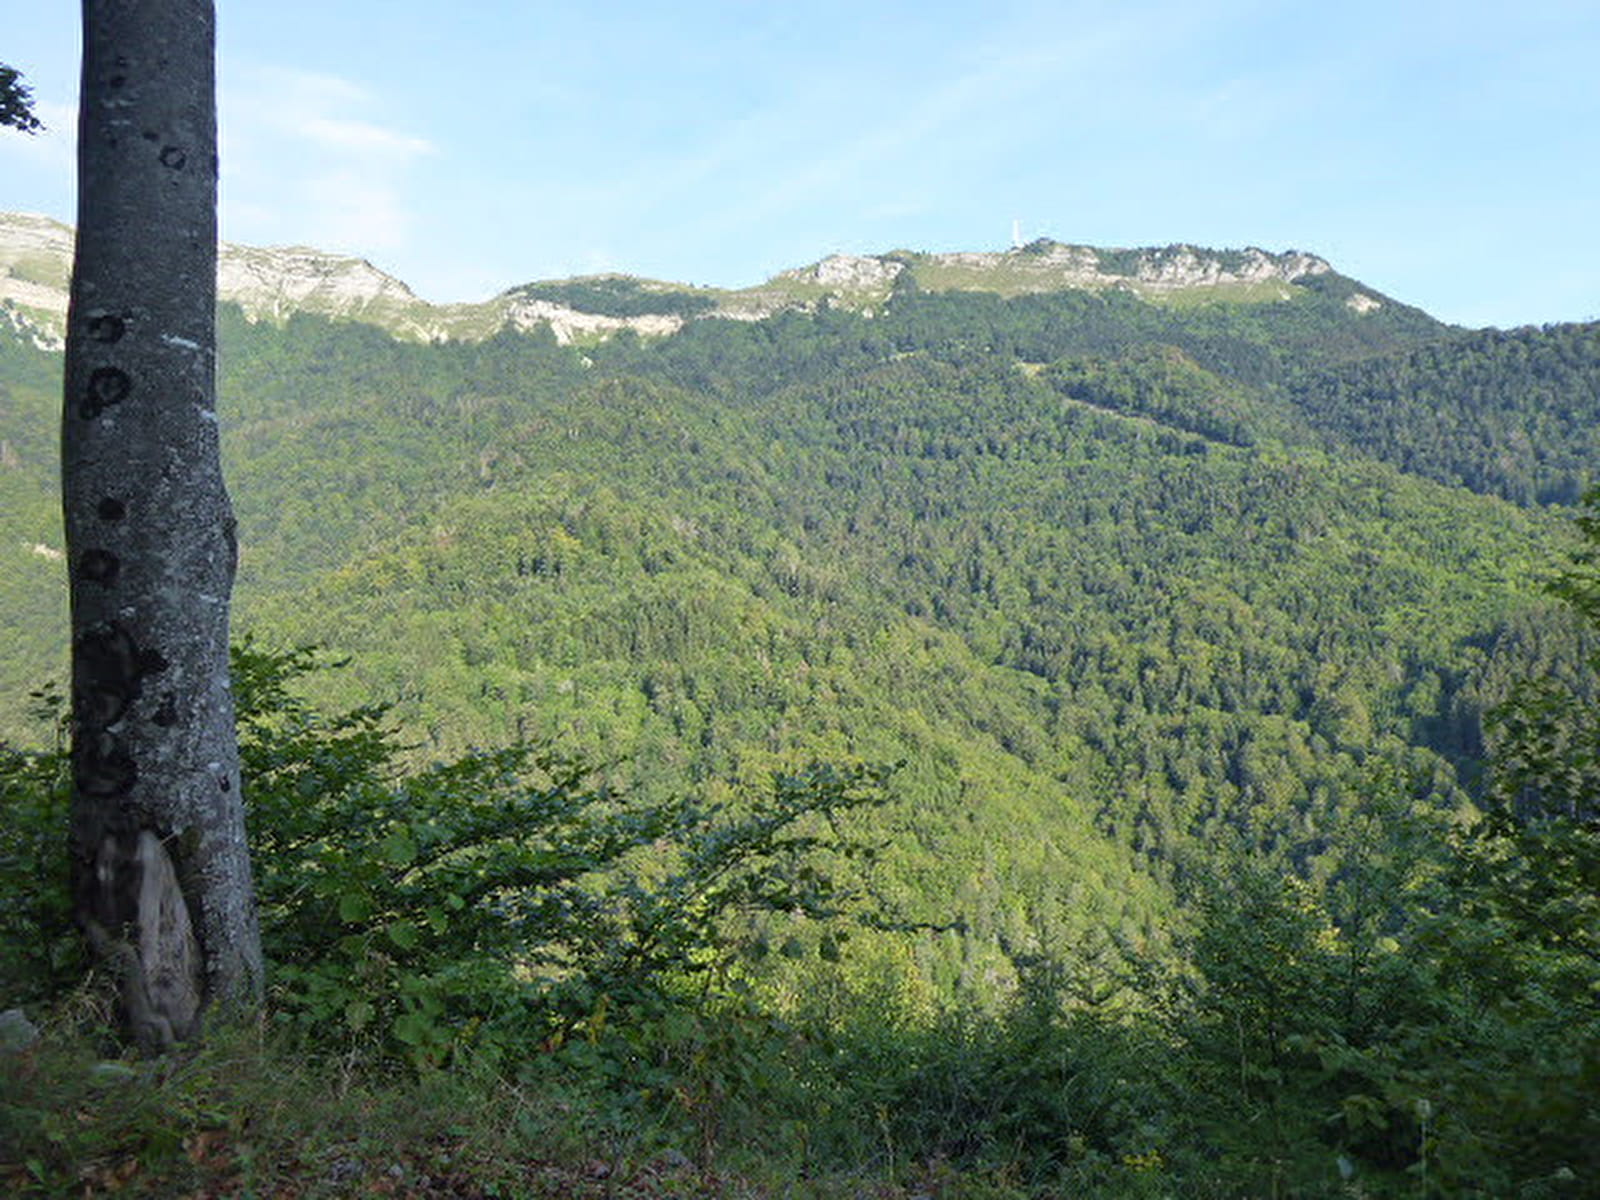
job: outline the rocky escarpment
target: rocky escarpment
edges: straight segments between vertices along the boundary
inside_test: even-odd
[[[1278,255],[1257,248],[1217,251],[1181,244],[1158,248],[1110,249],[1040,240],[1005,252],[965,252],[903,256],[921,286],[935,290],[1001,290],[1011,292],[1120,288],[1148,298],[1189,291],[1214,292],[1223,296],[1288,299],[1298,282],[1333,271],[1329,263],[1315,255],[1293,250]]]
[[[399,336],[421,340],[450,336],[461,320],[454,307],[433,306],[415,296],[405,284],[363,259],[301,247],[263,248],[221,243],[218,258],[219,299],[240,305],[248,319],[281,321],[298,312],[378,324]],[[66,315],[74,241],[72,227],[45,216],[0,213],[0,303],[12,323],[43,348],[60,348]]]
[[[384,324],[395,321],[412,326],[406,332],[423,335],[434,324],[425,317],[430,306],[416,297],[403,282],[382,272],[364,259],[329,254],[301,246],[264,249],[224,243],[219,249],[218,278],[219,297],[239,305],[250,319],[284,320],[296,312],[312,312],[336,318],[363,320]]]
[[[818,285],[823,288],[847,291],[862,291],[888,289],[905,269],[905,263],[886,256],[864,256],[837,254],[809,267],[783,272],[780,278]]]
[[[40,215],[0,213],[0,309],[0,319],[44,349],[59,349],[66,316],[70,267],[73,251],[73,233],[69,226]]]
[[[546,324],[561,342],[605,337],[625,327],[651,337],[673,332],[683,324],[680,318],[655,314],[618,318],[547,300],[526,299],[518,288],[478,304],[434,305],[416,296],[406,284],[361,258],[302,247],[252,247],[223,242],[219,247],[218,300],[239,305],[248,319],[282,322],[297,312],[376,325],[407,341],[478,340],[505,326],[527,329]],[[0,213],[0,321],[47,350],[61,348],[68,302],[73,243],[72,227],[48,217]]]
[[[669,335],[691,320],[711,318],[759,320],[788,309],[809,309],[826,302],[870,313],[885,304],[904,280],[926,291],[971,290],[1011,295],[1067,289],[1120,289],[1154,302],[1183,297],[1249,303],[1291,300],[1306,280],[1333,271],[1325,260],[1297,250],[1276,254],[1258,248],[1218,252],[1187,245],[1125,250],[1041,241],[997,252],[836,254],[742,290],[700,289],[615,275],[524,285],[477,304],[434,305],[416,296],[407,285],[361,258],[302,247],[259,248],[223,243],[219,249],[219,299],[240,305],[249,320],[284,321],[296,312],[374,324],[407,341],[480,340],[503,328],[548,328],[560,343],[593,342],[627,328],[647,338]],[[0,213],[0,327],[8,326],[43,348],[59,349],[65,322],[73,238],[71,227],[47,217]],[[1378,298],[1357,291],[1345,301],[1353,313],[1366,314],[1382,306]]]
[[[662,336],[677,332],[686,319],[675,314],[643,314],[631,317],[621,317],[583,311],[548,299],[512,300],[505,309],[506,322],[519,330],[530,330],[541,325],[548,326],[558,343],[564,344],[608,336],[623,329],[631,329],[643,336]]]

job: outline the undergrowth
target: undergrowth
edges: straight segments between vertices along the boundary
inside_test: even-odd
[[[645,806],[591,784],[582,770],[518,746],[417,769],[374,708],[327,716],[299,701],[293,686],[316,656],[243,647],[235,662],[264,941],[275,970],[261,1018],[155,1060],[139,1060],[112,1040],[109,988],[78,957],[63,889],[64,769],[60,750],[0,750],[0,1008],[22,1003],[43,1029],[34,1041],[14,1022],[0,1056],[0,1186],[32,1196],[910,1197],[1551,1197],[1593,1195],[1600,1177],[1600,978],[1593,956],[1597,791],[1590,709],[1547,688],[1502,713],[1487,817],[1465,825],[1429,808],[1402,776],[1373,775],[1362,798],[1308,843],[1273,849],[1248,840],[1191,876],[1193,927],[1163,962],[1124,949],[1111,974],[1004,947],[1014,973],[981,1003],[951,1001],[929,1013],[900,1009],[849,956],[911,932],[874,900],[871,878],[889,769],[811,765],[719,809],[688,800]]]

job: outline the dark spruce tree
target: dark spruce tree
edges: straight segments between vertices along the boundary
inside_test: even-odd
[[[128,1030],[146,1047],[160,1048],[192,1035],[203,1005],[248,1006],[260,993],[262,964],[243,814],[228,660],[229,605],[235,567],[234,522],[221,474],[215,406],[216,153],[213,4],[208,0],[84,0],[80,113],[78,230],[68,327],[62,424],[62,490],[71,593],[73,741],[72,851],[76,915],[96,953],[119,973]]]

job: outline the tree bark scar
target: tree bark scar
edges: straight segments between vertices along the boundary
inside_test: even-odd
[[[78,788],[86,795],[98,798],[121,798],[131,793],[138,778],[137,765],[120,737],[104,729],[80,732],[75,748],[74,777]]]
[[[155,724],[164,728],[169,728],[177,724],[179,718],[176,703],[176,697],[174,693],[169,691],[162,694],[159,706],[151,718]]]
[[[74,708],[77,726],[73,747],[74,779],[84,794],[105,798],[126,796],[138,778],[138,768],[116,729],[140,694],[144,679],[163,672],[169,664],[159,652],[139,648],[128,631],[112,621],[94,625],[76,640],[74,659]]]
[[[113,344],[121,339],[126,331],[126,321],[121,315],[103,312],[91,315],[87,331],[90,338],[104,344]]]
[[[91,373],[87,388],[79,403],[79,415],[86,420],[96,419],[107,408],[119,403],[126,398],[132,389],[132,381],[126,372],[116,367],[99,367]]]
[[[166,1049],[194,1033],[201,1004],[201,959],[188,912],[170,856],[158,836],[144,828],[105,834],[96,853],[85,928],[96,954],[118,975],[125,1018],[140,1047],[150,1054]]]
[[[114,585],[120,572],[120,559],[114,554],[101,548],[94,548],[85,552],[79,559],[79,574],[84,579],[109,587]]]

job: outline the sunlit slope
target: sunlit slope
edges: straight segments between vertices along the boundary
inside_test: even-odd
[[[370,328],[296,316],[280,327],[224,312],[221,387],[229,476],[242,528],[238,628],[278,641],[317,641],[354,661],[322,684],[334,700],[388,702],[422,755],[523,735],[587,756],[619,784],[647,791],[711,789],[810,758],[904,759],[890,887],[919,920],[961,915],[983,933],[1066,941],[1094,927],[1143,943],[1164,937],[1161,886],[1232,831],[1302,836],[1382,769],[1450,801],[1470,795],[1483,709],[1510,674],[1572,650],[1538,612],[1537,577],[1563,544],[1563,517],[1418,478],[1370,455],[1292,390],[1304,369],[1333,371],[1459,337],[1418,315],[1352,308],[1335,277],[1280,305],[1161,306],[1118,291],[1002,296],[904,290],[875,317],[831,309],[755,322],[701,321],[655,342],[624,336],[579,349],[538,331],[440,347],[403,343]],[[61,672],[63,570],[51,496],[55,357],[13,345],[4,361],[6,538],[4,727],[21,732],[27,686]]]
[[[0,324],[0,738],[21,733],[20,715],[33,706],[26,693],[49,681],[62,679],[67,636],[66,585],[58,495],[59,356],[41,352],[13,337]]]

